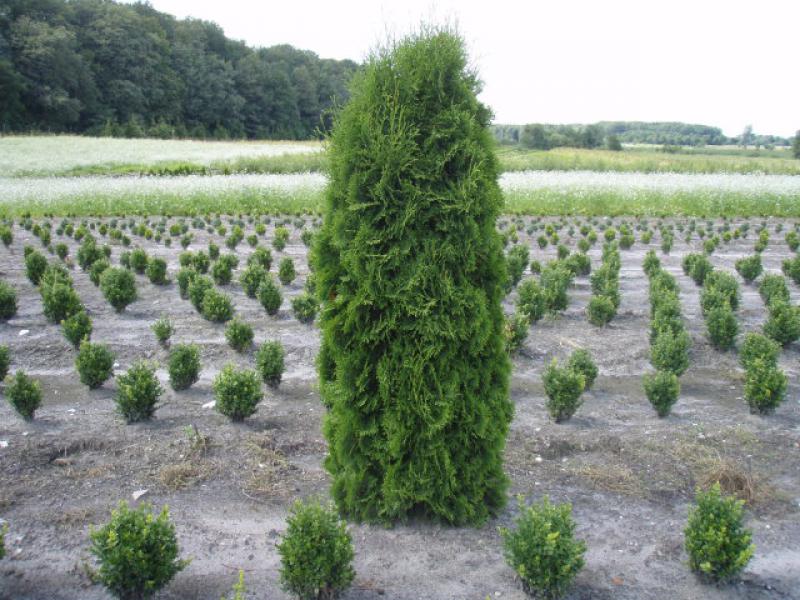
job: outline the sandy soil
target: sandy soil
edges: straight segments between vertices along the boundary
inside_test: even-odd
[[[279,390],[267,390],[256,416],[236,425],[203,405],[213,400],[210,382],[225,362],[254,366],[253,352],[239,355],[226,345],[222,326],[205,322],[179,294],[175,283],[159,288],[138,275],[140,299],[117,316],[80,268],[73,271],[76,288],[94,320],[93,340],[109,343],[122,372],[137,358],[160,361],[159,375],[167,391],[153,422],[127,426],[113,413],[114,380],[94,392],[81,385],[73,366],[75,354],[57,326],[46,323],[37,290],[24,278],[23,245],[40,245],[29,232],[16,227],[12,248],[0,250],[0,275],[18,290],[19,313],[0,327],[0,342],[11,347],[13,370],[24,369],[42,381],[46,398],[33,423],[22,422],[5,401],[0,407],[0,501],[0,517],[8,521],[7,556],[0,564],[0,599],[99,599],[109,597],[87,577],[89,524],[103,524],[118,501],[146,488],[145,501],[169,505],[183,552],[192,562],[159,597],[166,599],[217,599],[230,588],[242,568],[252,598],[288,598],[278,587],[279,559],[275,548],[293,499],[327,492],[328,478],[321,465],[326,449],[320,430],[323,409],[314,383],[318,328],[301,324],[291,316],[288,297],[301,291],[306,274],[305,249],[295,228],[285,253],[274,252],[273,272],[281,255],[294,256],[300,276],[288,289],[279,315],[270,317],[234,283],[225,288],[235,299],[237,312],[255,327],[256,343],[278,338],[287,350],[287,370]],[[685,320],[693,339],[691,367],[682,378],[682,394],[670,417],[659,420],[643,395],[640,376],[649,369],[647,286],[641,263],[648,246],[639,243],[622,254],[620,314],[601,330],[589,324],[584,311],[590,297],[588,278],[579,278],[571,290],[568,310],[535,325],[514,363],[511,392],[517,410],[507,444],[506,467],[514,494],[572,502],[579,535],[589,544],[585,566],[568,598],[578,599],[800,598],[800,462],[799,343],[783,350],[780,361],[791,382],[787,401],[770,417],[751,416],[742,397],[743,377],[735,352],[719,353],[709,346],[699,308],[699,289],[681,272],[680,259],[691,249],[677,236],[672,253],[661,261],[679,280]],[[512,498],[503,514],[482,528],[453,529],[420,521],[389,529],[352,524],[357,578],[346,599],[525,598],[503,556],[498,527],[511,525],[517,509]],[[700,584],[687,569],[682,533],[694,489],[722,464],[759,482],[746,516],[758,550],[739,583],[722,589]],[[592,351],[601,373],[573,420],[555,425],[546,414],[540,374],[551,357],[566,357],[576,345]],[[201,344],[203,365],[202,379],[187,392],[171,392],[163,366],[167,352],[159,347],[149,327],[163,313],[177,326],[173,341]],[[737,314],[743,331],[759,329],[766,314],[755,286],[743,286],[743,305]],[[754,233],[750,238],[722,246],[711,258],[715,266],[733,271],[734,260],[752,251]],[[766,271],[779,272],[781,260],[791,254],[778,233],[763,255]],[[135,238],[149,253],[167,258],[174,277],[179,251]],[[524,234],[536,260],[551,259],[554,249],[541,250]],[[193,443],[186,426],[194,426],[208,440],[204,448]],[[211,236],[199,232],[190,250],[204,248]],[[599,244],[589,252],[595,267],[601,258]],[[244,242],[238,248],[242,266],[250,250]],[[800,300],[798,287],[790,283],[793,300]],[[512,312],[514,291],[505,302]],[[649,247],[659,249],[657,233]],[[122,249],[114,246],[114,262]]]

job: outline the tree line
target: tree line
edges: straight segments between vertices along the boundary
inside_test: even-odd
[[[285,45],[252,49],[242,42],[229,39],[217,24],[195,19],[179,20],[144,3],[121,4],[108,0],[5,0],[0,6],[0,132],[40,131],[65,132],[123,136],[306,139],[331,126],[330,107],[346,100],[348,80],[359,66],[353,61],[321,59],[315,53]]]
[[[785,146],[790,145],[790,140],[779,136],[754,134],[748,125],[740,136],[729,137],[724,135],[720,128],[703,125],[677,122],[641,122],[606,121],[593,124],[561,125],[535,123],[523,125],[493,125],[492,130],[497,140],[503,144],[517,144],[527,148],[544,150],[557,147],[595,148],[605,145],[614,150],[620,143],[672,146],[737,145],[758,147]]]

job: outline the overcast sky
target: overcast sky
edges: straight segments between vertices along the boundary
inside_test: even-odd
[[[680,121],[720,126],[727,135],[737,135],[749,122],[756,132],[790,136],[800,127],[800,0],[547,0],[500,0],[476,2],[449,0],[410,0],[394,2],[360,0],[290,1],[228,0],[150,0],[155,8],[182,18],[189,16],[217,22],[228,36],[258,47],[286,43],[315,52],[322,57],[362,60],[369,50],[390,34],[402,35],[423,21],[457,22],[484,83],[483,101],[492,106],[497,123],[583,123],[604,120]]]

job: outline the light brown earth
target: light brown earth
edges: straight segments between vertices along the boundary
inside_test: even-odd
[[[278,584],[279,559],[275,548],[290,504],[297,498],[327,494],[329,479],[321,466],[326,449],[320,426],[324,411],[315,384],[314,361],[319,342],[318,329],[293,319],[287,298],[301,291],[307,269],[299,231],[290,225],[292,237],[285,253],[274,252],[273,272],[281,255],[295,257],[300,277],[287,289],[279,316],[271,317],[235,283],[225,288],[234,298],[238,314],[255,327],[256,343],[279,338],[287,352],[287,370],[279,390],[268,390],[256,415],[237,425],[203,405],[213,400],[210,383],[225,362],[254,366],[253,351],[240,356],[226,345],[223,326],[205,322],[179,294],[175,283],[159,288],[138,275],[140,299],[118,316],[78,267],[73,272],[76,288],[94,321],[93,341],[109,343],[123,372],[136,358],[159,360],[159,375],[166,390],[153,422],[126,426],[113,410],[114,381],[93,392],[81,385],[73,366],[75,353],[56,326],[46,322],[37,290],[24,278],[23,245],[40,243],[17,225],[11,249],[0,249],[0,276],[18,289],[19,314],[0,326],[0,343],[10,345],[13,371],[23,369],[42,381],[46,398],[33,423],[23,423],[4,400],[0,405],[0,456],[0,517],[9,523],[6,558],[0,562],[0,599],[94,600],[109,597],[86,576],[92,564],[87,542],[90,524],[103,524],[117,502],[144,488],[147,502],[169,505],[183,553],[193,561],[159,597],[166,599],[217,599],[230,588],[243,568],[251,598],[287,599]],[[536,324],[514,362],[511,391],[516,411],[507,445],[506,464],[513,494],[573,503],[578,535],[587,541],[586,565],[568,599],[800,599],[800,423],[798,343],[782,351],[781,361],[791,384],[786,402],[770,417],[751,416],[742,397],[742,375],[735,352],[719,353],[708,345],[699,306],[699,289],[681,272],[680,259],[690,249],[678,234],[672,253],[661,261],[678,278],[686,323],[693,339],[690,370],[681,378],[682,394],[670,417],[658,419],[642,393],[641,375],[649,370],[647,285],[640,265],[647,247],[640,243],[622,254],[620,311],[610,325],[599,330],[588,323],[584,311],[590,297],[588,278],[579,278],[570,292],[569,310]],[[511,498],[505,511],[483,527],[457,529],[421,522],[386,528],[352,524],[357,580],[345,599],[525,598],[503,556],[498,526],[511,526],[517,504]],[[720,589],[699,583],[687,569],[682,533],[694,488],[726,470],[754,485],[746,519],[757,549],[740,582]],[[540,374],[551,357],[565,357],[577,346],[589,349],[601,370],[597,382],[572,421],[555,425],[546,414]],[[167,352],[157,345],[149,325],[166,313],[176,326],[173,342],[194,342],[202,346],[203,376],[190,391],[171,392],[164,367]],[[737,314],[743,331],[759,329],[766,314],[755,286],[743,286],[743,305]],[[751,252],[755,234],[723,246],[711,258],[715,266],[733,271],[734,260]],[[781,235],[776,233],[763,257],[767,271],[779,273],[781,260],[791,254]],[[149,253],[167,258],[174,278],[179,250],[136,238]],[[534,237],[522,236],[540,262],[554,256],[554,249],[538,250]],[[189,425],[208,438],[205,448],[192,443]],[[211,236],[201,231],[189,250],[204,249]],[[238,248],[242,266],[250,249],[244,241]],[[599,263],[600,243],[590,251],[594,267]],[[794,302],[800,299],[800,290],[790,282]],[[506,312],[513,311],[514,292],[506,302]],[[121,247],[114,246],[113,261],[117,262]],[[649,247],[658,250],[658,233]]]

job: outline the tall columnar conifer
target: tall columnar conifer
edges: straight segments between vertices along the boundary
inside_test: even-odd
[[[502,469],[502,455],[513,407],[508,398],[509,359],[504,348],[502,300],[506,273],[501,241],[494,224],[502,207],[497,164],[488,127],[492,113],[475,98],[481,84],[468,66],[463,40],[449,29],[426,30],[373,53],[351,87],[351,99],[337,117],[328,152],[331,168],[324,223],[313,250],[321,312],[322,343],[319,365],[323,402],[330,408],[324,427],[330,447],[326,467],[333,477],[332,494],[342,515],[358,520],[391,522],[413,514],[457,524],[480,524],[505,505],[507,481]]]

